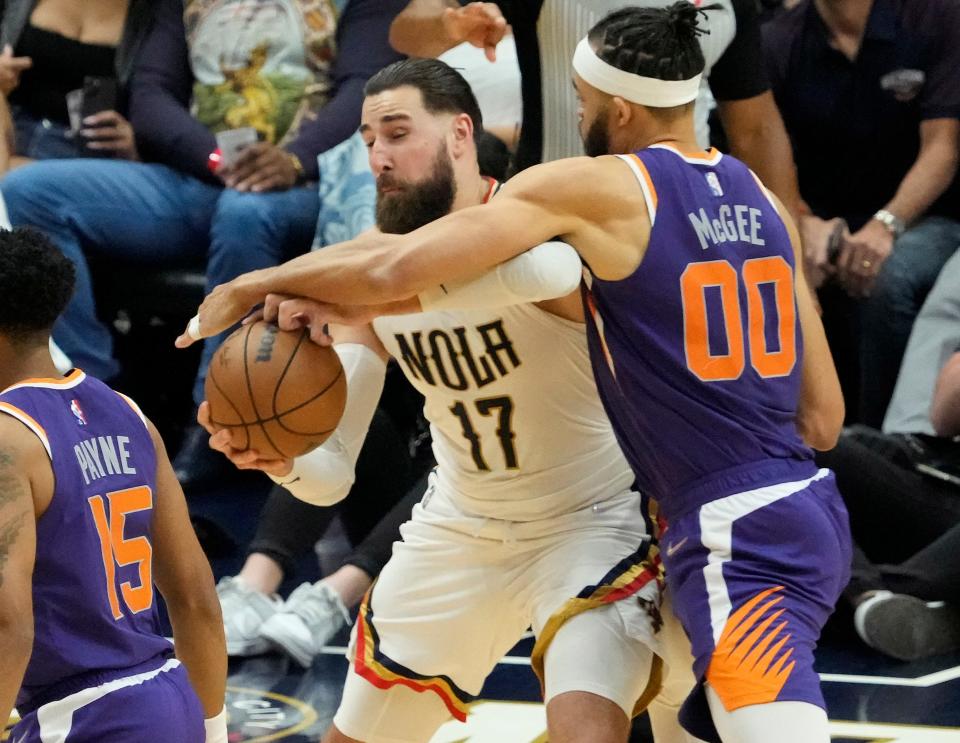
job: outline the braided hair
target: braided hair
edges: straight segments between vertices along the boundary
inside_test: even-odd
[[[699,17],[704,11],[720,8],[716,5],[699,8],[687,0],[680,0],[665,8],[627,7],[613,12],[598,22],[588,34],[588,40],[600,59],[621,70],[647,77],[668,81],[687,80],[702,72],[705,64],[697,36],[710,32],[698,25]]]

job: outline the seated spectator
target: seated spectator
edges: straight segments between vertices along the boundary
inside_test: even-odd
[[[217,586],[227,640],[227,652],[232,656],[255,655],[266,651],[277,639],[266,636],[262,630],[266,621],[286,638],[292,618],[271,621],[276,613],[293,613],[310,626],[316,653],[349,620],[347,610],[357,605],[368,587],[389,559],[391,546],[399,537],[400,524],[409,519],[413,506],[423,494],[424,487],[414,488],[408,498],[402,497],[433,463],[421,457],[411,460],[410,451],[414,430],[410,425],[398,426],[381,409],[374,416],[356,466],[357,478],[350,490],[350,496],[331,507],[316,506],[296,498],[279,485],[272,490],[262,512],[241,571],[235,576],[222,578]],[[297,561],[310,552],[338,514],[351,544],[358,545],[335,574],[314,585],[306,583],[296,589],[285,604],[276,595],[285,577],[296,573]],[[293,656],[305,666],[311,665],[302,652]],[[302,634],[295,625],[292,630],[296,636]],[[300,641],[292,647],[302,647],[307,640]],[[396,503],[400,510],[391,510]]]
[[[960,444],[955,439],[960,429],[960,253],[948,262],[923,306],[908,344],[893,403],[887,417],[889,434],[858,425],[847,430],[834,451],[820,455],[817,461],[836,470],[838,484],[847,505],[856,542],[852,578],[845,595],[855,608],[856,631],[868,645],[899,659],[910,660],[960,649],[960,562],[956,558],[960,545]]]
[[[627,6],[666,7],[670,0],[498,0],[494,2],[469,2],[463,0],[412,0],[391,26],[390,39],[397,51],[416,56],[435,56],[463,42],[484,48],[491,58],[508,25],[513,31],[522,78],[523,122],[517,154],[517,169],[544,161],[581,155],[583,151],[576,124],[577,101],[570,80],[570,61],[576,46],[591,25],[613,10]],[[721,0],[705,12],[703,25],[710,31],[699,38],[706,62],[704,80],[696,111],[698,138],[705,148],[709,146],[708,114],[715,98],[732,154],[746,162],[793,212],[800,207],[789,142],[771,93],[761,57],[759,20],[755,0]]]
[[[383,515],[334,572],[315,583],[304,583],[297,587],[284,602],[274,596],[287,572],[269,555],[269,548],[261,551],[270,539],[262,525],[240,574],[222,579],[217,588],[223,613],[228,652],[231,656],[259,654],[275,645],[307,668],[330,639],[350,621],[349,612],[356,608],[390,557],[393,544],[400,539],[400,526],[410,519],[413,508],[422,498],[427,485],[425,473],[400,501],[394,502],[383,497],[398,490],[401,481],[390,471],[390,482],[361,501],[368,515]],[[271,520],[278,528],[285,517],[284,528],[289,529],[297,515],[306,515],[312,509],[309,521],[315,524],[322,513],[329,519],[335,509],[307,505],[278,486],[264,509],[263,523]],[[382,476],[388,474],[382,463],[374,463]],[[304,533],[303,521],[294,530]],[[347,501],[353,500],[357,493],[356,486]],[[304,542],[299,547],[308,549],[313,544]],[[364,467],[362,453],[357,467]],[[314,541],[320,532],[312,531]],[[278,537],[282,530],[274,529]]]
[[[496,57],[492,63],[481,50],[466,42],[452,48],[437,57],[461,73],[470,85],[476,97],[484,119],[484,131],[494,135],[506,144],[511,151],[516,149],[523,117],[520,74],[517,57],[516,45],[512,34],[508,33],[495,47]],[[488,172],[493,178],[498,176]]]
[[[800,225],[814,284],[829,280],[820,293],[826,324],[850,409],[867,425],[879,427],[890,398],[913,321],[941,269],[960,244],[960,180],[956,179],[960,128],[960,6],[952,0],[878,0],[872,2],[804,0],[771,21],[764,29],[766,55],[775,96],[792,140],[802,196],[810,210]]]
[[[275,4],[255,1],[238,6],[219,0],[158,0],[155,25],[143,44],[132,83],[130,111],[143,163],[96,161],[45,161],[14,171],[1,184],[14,225],[30,224],[45,229],[79,268],[78,290],[53,336],[75,363],[93,375],[109,379],[119,373],[108,329],[97,319],[85,258],[86,253],[155,265],[207,257],[208,288],[251,270],[274,265],[310,249],[319,207],[316,187],[318,154],[348,138],[358,127],[363,84],[371,74],[397,58],[387,42],[388,25],[400,7],[399,0],[349,0],[338,14],[334,3],[297,7],[309,16],[299,19],[277,15]],[[205,432],[196,427],[188,435],[174,465],[183,483],[195,486],[211,475]],[[253,127],[260,141],[243,149],[234,162],[210,172],[208,157],[217,147],[217,131]],[[223,336],[206,342],[193,396],[201,401],[206,367]]]
[[[3,170],[37,159],[91,157],[102,156],[136,160],[137,151],[131,126],[124,116],[133,65],[153,17],[153,4],[147,0],[132,0],[128,3],[100,0],[78,3],[67,0],[13,0],[3,3],[0,21],[0,133],[9,148],[9,159]],[[86,91],[86,105],[78,101],[75,122],[71,122],[67,101],[77,91]],[[86,113],[86,121],[78,121]]]

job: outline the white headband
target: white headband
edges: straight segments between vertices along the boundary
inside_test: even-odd
[[[589,44],[588,39],[584,38],[577,46],[573,60],[573,68],[584,81],[601,91],[641,105],[660,108],[670,108],[688,103],[696,99],[699,90],[702,74],[686,80],[676,81],[667,81],[642,76],[619,69],[609,64],[598,57]]]

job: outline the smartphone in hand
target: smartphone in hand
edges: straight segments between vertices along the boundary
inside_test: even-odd
[[[220,149],[221,163],[223,167],[230,167],[235,163],[243,149],[257,142],[258,138],[257,132],[252,126],[218,132],[215,136],[218,148]]]

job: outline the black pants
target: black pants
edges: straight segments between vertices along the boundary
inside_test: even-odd
[[[909,462],[899,460],[892,451],[881,446],[884,438],[878,432],[875,437],[842,436],[836,449],[818,455],[817,463],[835,470],[839,488],[848,509],[855,546],[851,580],[845,595],[851,600],[868,590],[885,589],[929,600],[946,600],[960,604],[960,519],[960,489],[918,473]]]
[[[325,531],[334,517],[338,514],[352,544],[359,545],[404,496],[421,475],[425,465],[410,457],[409,438],[400,433],[389,416],[379,409],[373,418],[369,432],[357,462],[355,483],[346,499],[331,507],[318,507],[299,500],[278,485],[271,492],[261,514],[256,534],[247,553],[261,553],[275,560],[286,574],[294,571],[298,559],[309,551]]]

